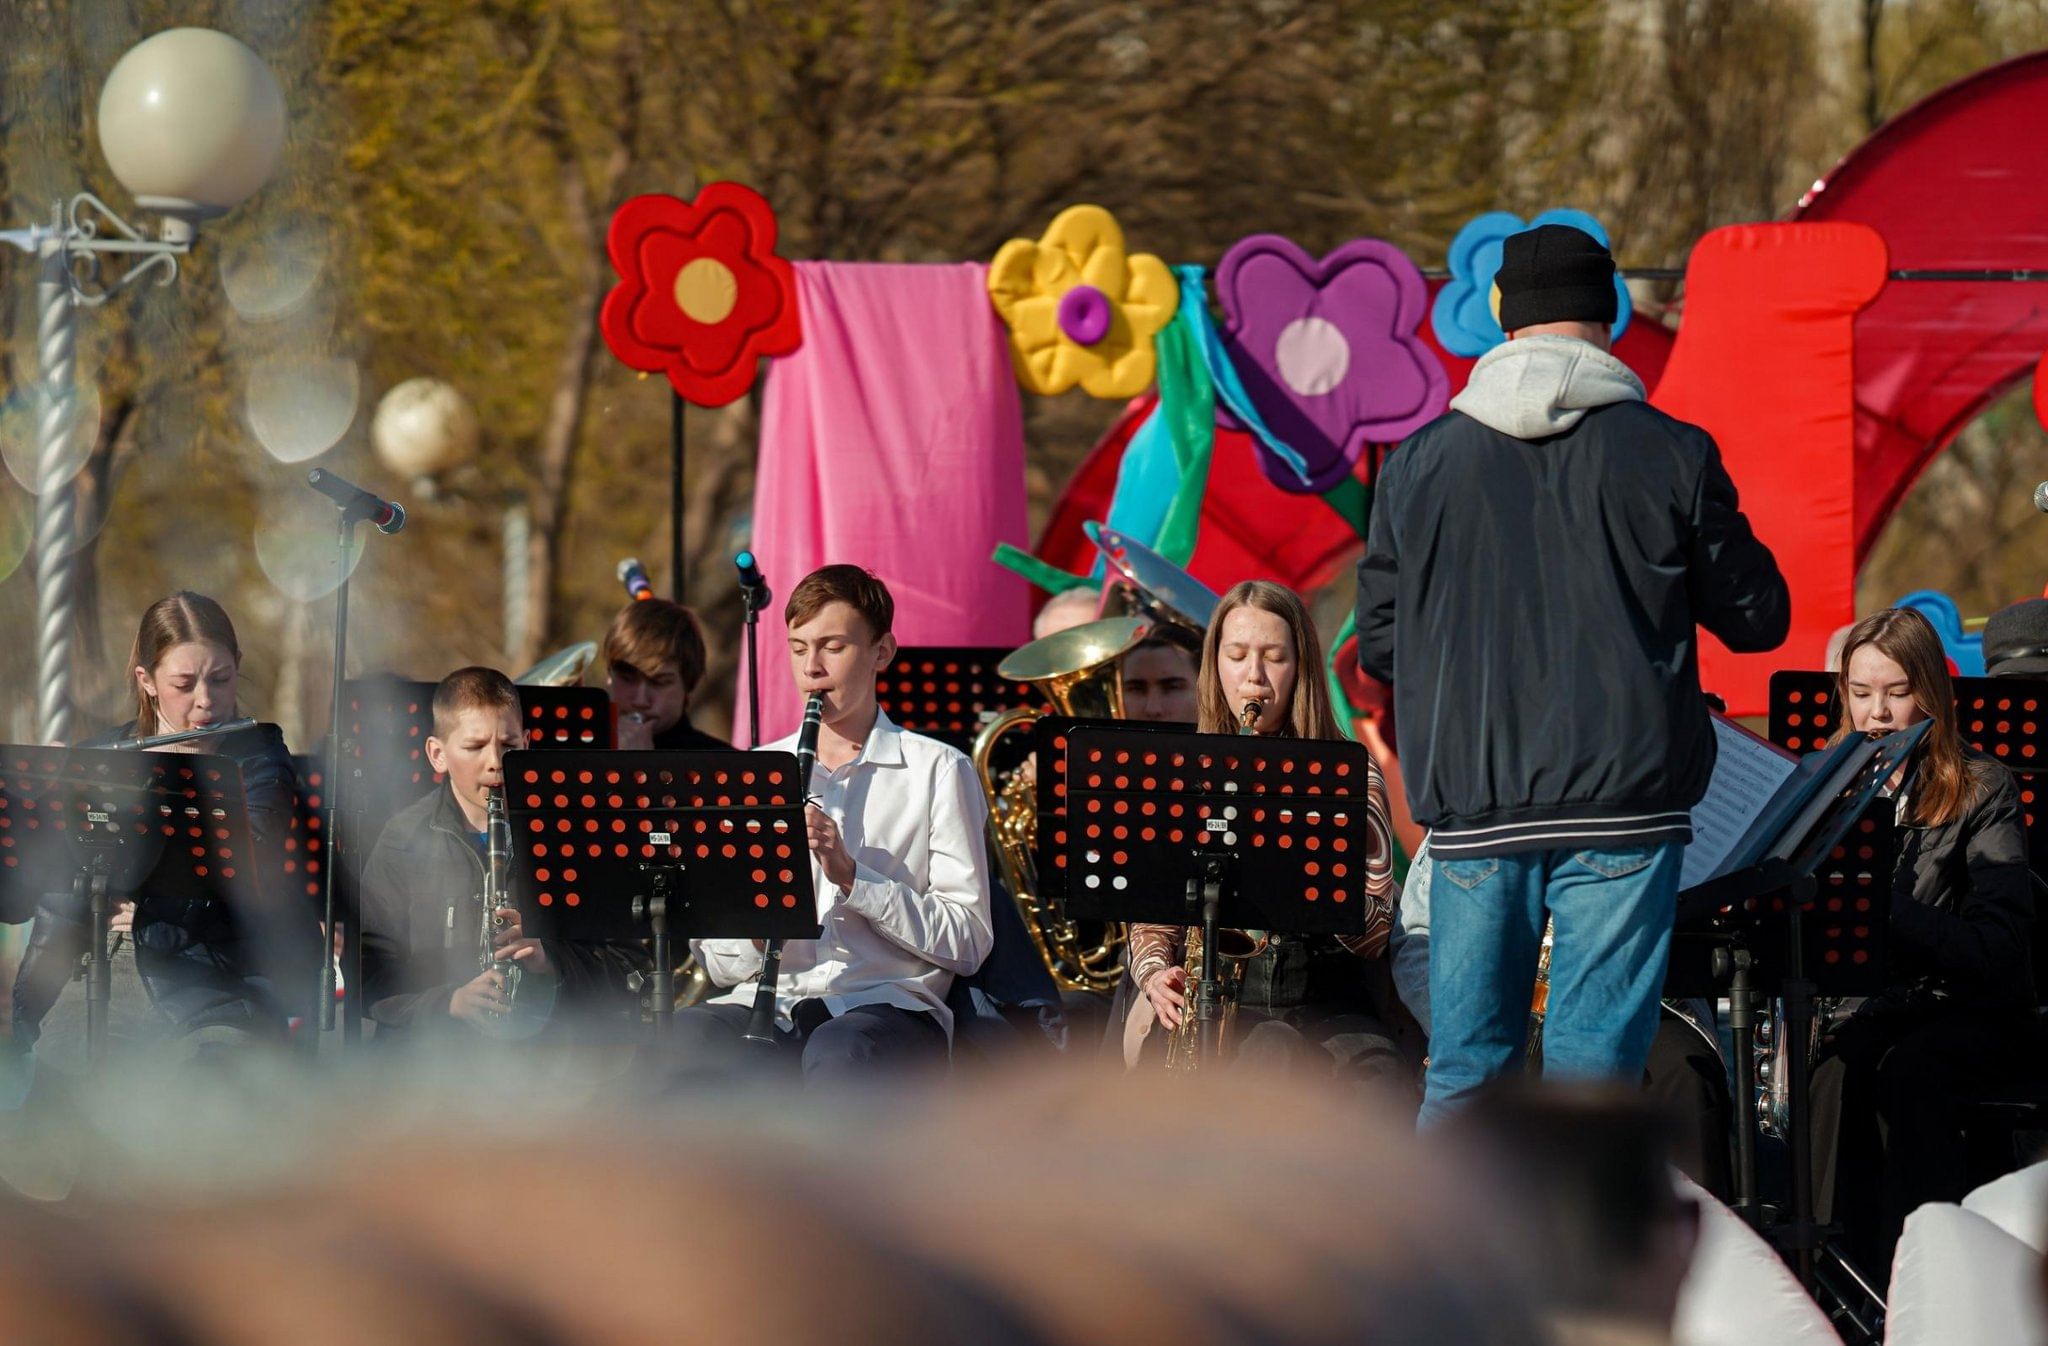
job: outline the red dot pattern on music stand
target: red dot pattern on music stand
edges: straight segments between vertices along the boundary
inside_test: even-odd
[[[586,894],[606,884],[605,867],[649,862],[678,861],[747,866],[741,872],[756,885],[755,905],[797,909],[798,855],[807,851],[800,828],[787,820],[740,819],[703,814],[702,810],[737,808],[796,808],[802,803],[789,772],[754,768],[669,768],[623,764],[603,769],[555,769],[530,761],[514,771],[509,795],[513,810],[549,807],[566,811],[551,834],[540,818],[529,819],[530,828],[550,838],[530,846],[534,900],[540,907],[577,906]],[[627,891],[638,887],[637,877],[620,886]],[[665,844],[652,839],[656,833],[668,834]]]
[[[1840,709],[1832,674],[1801,670],[1783,670],[1772,675],[1770,687],[1769,739],[1790,751],[1804,754],[1827,746],[1839,722]]]
[[[1140,731],[1108,731],[1091,728],[1072,737],[1064,757],[1070,800],[1066,826],[1082,828],[1082,840],[1105,844],[1080,846],[1067,889],[1070,901],[1087,892],[1126,892],[1147,873],[1190,853],[1230,850],[1279,877],[1311,907],[1334,908],[1363,903],[1364,856],[1355,841],[1366,812],[1367,771],[1349,761],[1323,758],[1337,745],[1296,741],[1254,741],[1195,752],[1147,747]]]
[[[227,780],[217,767],[181,755],[97,753],[81,772],[76,757],[67,776],[64,749],[16,754],[0,766],[7,776],[5,797],[0,799],[0,869],[18,869],[39,838],[54,842],[73,836],[95,836],[153,843],[121,847],[119,854],[130,881],[141,879],[164,847],[177,846],[190,856],[192,874],[201,879],[236,877],[239,848],[246,846],[229,828]]]
[[[308,898],[317,899],[324,897],[323,859],[324,849],[322,810],[324,806],[324,772],[313,758],[294,757],[299,790],[281,843],[283,876],[286,884],[304,892]]]
[[[905,647],[877,680],[877,700],[893,722],[906,729],[944,738],[958,746],[971,739],[987,721],[1011,709],[1039,706],[1041,699],[1029,685],[1001,677],[994,668],[1011,650],[1000,647]]]

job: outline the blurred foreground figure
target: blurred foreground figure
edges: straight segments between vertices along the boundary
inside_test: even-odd
[[[1652,1104],[1620,1085],[1579,1084],[1536,1087],[1515,1082],[1482,1093],[1443,1134],[1473,1168],[1472,1176],[1499,1200],[1508,1239],[1523,1253],[1559,1346],[1658,1346],[1671,1340],[1673,1315],[1697,1239],[1700,1208],[1677,1189],[1670,1163],[1669,1122]]]
[[[16,1199],[0,1201],[0,1285],[12,1340],[120,1343],[615,1343],[672,1340],[1033,1343],[1537,1343],[1545,1341],[1487,1200],[1421,1148],[1404,1119],[1359,1108],[1357,1099],[1276,1080],[1253,1097],[1220,1079],[1185,1085],[1152,1077],[1098,1077],[1070,1070],[989,1077],[974,1091],[906,1087],[883,1094],[738,1093],[659,1113],[562,1103],[592,1093],[557,1075],[479,1085],[475,1071],[405,1074],[303,1081],[222,1109],[196,1095],[161,1097],[146,1136],[98,1135],[88,1115],[71,1132],[92,1161],[90,1196],[62,1214]],[[102,1119],[134,1118],[133,1099],[107,1100]]]
[[[184,1055],[284,1038],[290,1017],[304,1013],[321,946],[315,914],[301,902],[258,910],[232,910],[225,904],[147,890],[118,904],[109,921],[110,977],[109,1049],[145,1048]],[[130,653],[127,681],[135,714],[78,746],[104,748],[125,740],[225,726],[243,714],[238,695],[242,651],[229,615],[211,597],[180,590],[146,608]],[[86,1010],[82,964],[92,940],[91,921],[66,873],[55,873],[34,911],[0,910],[0,921],[34,920],[12,993],[13,1045],[33,1053],[41,1069],[77,1074],[86,1067]],[[269,864],[290,825],[296,787],[294,768],[277,725],[264,723],[151,749],[228,758],[238,766],[251,834],[261,864]]]

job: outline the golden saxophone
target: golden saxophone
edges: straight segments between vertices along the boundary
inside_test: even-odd
[[[1200,925],[1188,928],[1183,954],[1183,985],[1187,998],[1180,1025],[1170,1031],[1166,1049],[1166,1070],[1172,1074],[1196,1074],[1201,1066],[1193,995],[1202,971],[1204,939]],[[1264,932],[1233,929],[1218,929],[1216,955],[1222,1018],[1218,1034],[1219,1051],[1228,1041],[1237,1006],[1237,996],[1247,963],[1266,950],[1271,940]],[[1239,735],[1252,735],[1266,707],[1262,701],[1248,701],[1240,714]]]

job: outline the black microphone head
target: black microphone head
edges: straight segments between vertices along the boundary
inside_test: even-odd
[[[403,506],[394,501],[386,503],[385,517],[375,524],[379,531],[387,535],[396,534],[402,530],[406,521],[406,513]]]

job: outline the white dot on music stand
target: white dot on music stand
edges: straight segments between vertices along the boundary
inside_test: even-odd
[[[1119,875],[1112,880],[1112,885],[1113,889],[1120,891],[1128,888],[1128,881],[1126,877]]]
[[[1092,874],[1085,876],[1085,886],[1092,889],[1100,887],[1100,876]]]

